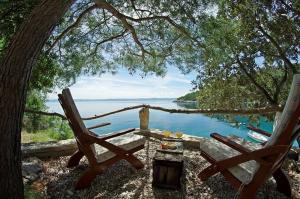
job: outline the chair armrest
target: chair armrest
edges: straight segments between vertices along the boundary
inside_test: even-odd
[[[105,140],[115,137],[120,136],[126,134],[135,130],[135,128],[130,128],[132,129],[124,130],[126,131],[114,132],[107,135],[101,136],[100,136],[94,132],[89,130],[89,133],[98,138],[103,139],[101,140]]]
[[[278,145],[274,146],[271,146],[264,148],[259,149],[248,153],[244,153],[225,159],[218,161],[213,162],[210,166],[205,169],[199,174],[199,178],[202,179],[206,179],[211,176],[219,172],[221,172],[235,166],[245,162],[253,160],[258,162],[262,165],[269,166],[271,169],[272,163],[273,165],[276,160],[274,160],[268,161],[269,157],[280,154],[285,153],[289,150],[289,146],[287,145]]]
[[[123,135],[129,133],[136,130],[134,129],[136,128],[130,128],[132,129],[128,129],[124,131],[116,132],[110,134],[105,136],[101,137],[102,140],[106,140],[111,138]]]
[[[240,152],[241,153],[247,153],[252,151],[246,148],[242,145],[239,144],[228,138],[217,133],[212,133],[210,136],[215,139],[234,149]]]
[[[89,130],[89,133],[96,137],[99,137],[99,135],[94,132]]]
[[[261,129],[255,127],[251,125],[247,126],[248,129],[256,132],[266,136],[269,137],[271,136],[271,133],[268,132]]]
[[[88,145],[95,144],[95,143],[105,148],[106,148],[114,153],[122,156],[123,158],[128,152],[128,151],[107,141],[106,140],[110,138],[118,136],[131,132],[135,130],[135,128],[131,129],[129,129],[125,131],[119,132],[112,135],[110,135],[103,137],[99,137],[92,132],[91,134],[84,134],[84,136],[83,138]]]
[[[242,163],[252,160],[254,160],[260,163],[261,164],[266,165],[271,163],[273,162],[268,162],[268,161],[266,157],[268,157],[279,154],[284,153],[288,150],[289,150],[289,146],[287,145],[274,145],[276,146],[272,146],[259,149],[248,153],[242,154],[226,159],[219,161],[216,162],[219,168],[222,168],[222,170],[227,169]]]
[[[112,124],[110,123],[100,123],[102,124],[98,124],[87,128],[89,130],[101,127],[106,126]]]
[[[143,163],[134,156],[132,155],[132,151],[130,150],[125,149],[108,141],[104,140],[107,139],[109,138],[107,137],[111,137],[113,136],[108,136],[104,138],[97,137],[91,134],[86,134],[87,136],[87,141],[89,141],[89,144],[97,144],[107,149],[115,154],[118,159],[123,159],[127,161],[135,167],[137,168],[138,167],[142,168],[143,164]],[[128,133],[136,129],[130,129],[128,130],[117,134],[121,135],[119,134],[123,133],[122,134]],[[102,168],[101,164],[97,164],[97,166],[101,167],[102,170]]]
[[[123,155],[127,153],[127,151],[116,145],[109,142],[105,140],[101,137],[98,137],[92,134],[86,134],[86,143],[89,145],[93,144],[97,144],[105,148],[106,148],[116,154]]]

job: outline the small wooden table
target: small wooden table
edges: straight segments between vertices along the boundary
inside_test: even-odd
[[[152,184],[154,187],[163,188],[176,189],[180,189],[181,185],[180,180],[182,175],[183,167],[183,143],[182,139],[163,139],[163,142],[168,141],[166,142],[171,142],[177,145],[177,148],[173,150],[158,149],[155,154],[154,158],[153,159],[153,180]]]

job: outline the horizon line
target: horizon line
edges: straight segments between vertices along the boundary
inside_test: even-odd
[[[104,100],[102,101],[106,100],[104,101],[111,100],[139,100],[154,99],[178,99],[175,97],[163,97],[165,98],[160,97],[156,98],[157,97],[147,97],[145,98],[93,98],[89,99],[79,98],[74,98],[75,102],[76,100],[79,101],[91,101]],[[48,99],[45,101],[54,101],[58,99],[56,99]]]

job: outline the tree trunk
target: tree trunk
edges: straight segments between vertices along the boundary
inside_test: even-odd
[[[0,66],[0,141],[0,194],[1,198],[24,198],[21,166],[21,149],[20,145],[21,137],[21,125],[24,109],[28,81],[30,77],[32,69],[37,57],[40,53],[43,46],[58,21],[73,2],[73,0],[43,0],[39,5],[35,7],[29,17],[24,21],[10,43],[5,55],[1,61]]]

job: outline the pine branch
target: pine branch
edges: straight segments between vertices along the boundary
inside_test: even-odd
[[[50,52],[57,43],[69,32],[73,29],[77,27],[80,23],[81,21],[84,17],[86,15],[92,11],[93,10],[97,8],[97,7],[95,4],[89,7],[81,13],[73,24],[68,27],[58,36],[56,38],[54,41],[46,51],[47,54],[50,53]]]
[[[96,43],[95,49],[94,49],[93,53],[90,54],[92,55],[96,54],[100,45],[113,40],[123,37],[128,30],[126,28],[124,31],[119,34],[113,36],[108,38]]]
[[[98,7],[106,10],[112,14],[115,17],[120,20],[124,27],[130,32],[135,43],[138,45],[142,52],[142,55],[140,56],[144,57],[146,53],[152,56],[153,56],[150,52],[145,49],[143,45],[140,41],[138,37],[135,29],[127,20],[126,16],[118,11],[117,9],[110,4],[105,1],[100,0],[96,0],[95,2]]]

